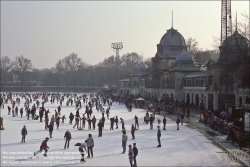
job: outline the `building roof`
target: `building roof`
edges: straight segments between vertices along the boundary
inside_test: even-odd
[[[185,40],[182,35],[178,32],[179,31],[172,28],[168,30],[167,31],[163,36],[160,41],[160,45],[161,43],[164,47],[166,45],[169,46],[186,46]]]
[[[130,81],[130,79],[128,78],[124,79],[119,80],[123,82],[126,81]]]
[[[176,61],[177,65],[183,65],[192,64],[193,66],[193,61],[192,57],[189,53],[185,52],[183,52],[183,53],[179,55],[176,57]]]
[[[243,36],[236,30],[233,34],[223,41],[222,45],[223,49],[222,48],[223,52],[221,52],[219,59],[218,57],[218,62],[221,64],[226,64],[226,63],[230,64],[236,62],[234,61],[239,61],[239,57],[246,55],[247,55],[248,50],[248,46],[246,38]],[[227,48],[226,50],[226,45],[228,45]],[[227,52],[228,54],[225,53]]]
[[[135,75],[140,76],[141,76],[147,72],[148,66],[142,61],[136,66],[135,71]]]
[[[200,71],[198,72],[194,72],[186,74],[183,78],[185,79],[188,78],[206,78],[207,76],[207,71]]]
[[[208,60],[201,65],[203,65],[207,66],[216,64],[216,62],[211,59]]]
[[[186,45],[184,37],[176,30],[172,28],[168,30],[167,31],[162,37],[159,44],[157,46],[158,54],[160,57],[169,56],[176,56],[182,54],[182,52],[187,51],[187,45]]]

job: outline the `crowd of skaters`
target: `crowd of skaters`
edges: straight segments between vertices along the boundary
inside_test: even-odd
[[[24,106],[26,114],[27,120],[39,120],[45,123],[45,130],[49,130],[49,136],[45,138],[40,147],[39,151],[34,152],[34,156],[44,150],[45,152],[44,156],[47,156],[47,152],[49,148],[47,145],[49,138],[53,138],[52,136],[55,122],[58,130],[60,123],[66,123],[63,121],[67,119],[65,115],[61,116],[62,104],[66,99],[66,106],[75,104],[75,115],[71,112],[68,117],[69,119],[69,124],[73,126],[73,119],[75,122],[73,128],[77,128],[79,130],[84,130],[86,129],[91,130],[95,130],[96,124],[97,122],[98,132],[98,137],[102,137],[102,132],[104,128],[106,118],[105,117],[105,112],[107,117],[110,121],[110,130],[114,130],[114,124],[117,124],[115,129],[119,129],[118,128],[119,119],[122,127],[122,144],[123,150],[122,154],[126,152],[126,145],[128,137],[126,136],[125,122],[122,118],[118,119],[118,116],[113,117],[109,118],[110,110],[111,105],[112,107],[112,100],[108,97],[104,95],[102,96],[95,94],[91,94],[89,97],[86,93],[81,95],[66,93],[62,94],[56,93],[33,93],[33,94],[25,92],[26,93],[6,93],[0,94],[1,107],[4,108],[4,104],[8,105],[8,114],[10,114],[12,108],[12,116],[14,117],[18,116],[18,108],[20,105],[20,98],[25,99]],[[79,146],[79,150],[82,157],[80,161],[85,162],[84,155],[84,150],[88,153],[88,157],[93,156],[94,141],[90,133],[88,139]],[[128,155],[131,166],[136,166],[136,157],[138,154],[138,150],[135,143],[133,143],[133,150],[131,145],[129,145],[129,150]],[[147,125],[150,121],[150,129],[153,129],[153,123],[155,119],[155,112],[149,116],[148,110],[144,116],[144,121]],[[134,120],[134,124],[131,125],[131,131],[132,139],[135,140],[135,131],[139,129],[139,125],[138,118],[135,114]],[[49,114],[53,114],[48,108],[46,111],[45,104],[50,102],[51,104],[56,103],[58,104],[57,110],[54,110],[54,114],[49,120]],[[64,137],[65,139],[65,144],[64,149],[69,148],[69,144],[71,137],[71,133],[67,130]],[[102,117],[98,121],[93,114],[93,107],[95,107],[96,111],[102,113]],[[157,134],[158,146],[156,147],[161,147],[161,143],[160,139],[161,135],[160,126],[157,127]],[[28,133],[27,132],[26,126],[24,126],[21,132],[22,136],[22,141],[20,142],[25,142],[25,137]],[[132,105],[130,100],[124,102],[128,112],[132,112]],[[177,130],[179,130],[179,122],[183,123],[184,117],[178,116],[176,121],[177,125]],[[164,117],[162,121],[163,123],[163,130],[166,130],[166,125],[167,119]],[[85,104],[85,111],[80,117],[80,109],[82,109],[82,103]],[[23,117],[23,107],[19,109],[21,118]],[[157,121],[159,125],[160,125],[161,121],[158,117]],[[119,105],[124,104],[119,99]],[[11,107],[7,104],[10,100]],[[135,160],[133,165],[132,160]],[[84,126],[87,124],[88,127]],[[32,106],[32,101],[34,103]],[[106,111],[104,108],[105,105]],[[42,100],[41,102],[38,100]]]

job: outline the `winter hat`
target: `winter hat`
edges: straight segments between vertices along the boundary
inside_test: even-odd
[[[47,140],[50,138],[48,137],[44,138]]]

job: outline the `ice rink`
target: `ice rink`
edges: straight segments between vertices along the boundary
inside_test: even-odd
[[[98,130],[90,130],[86,129],[82,130],[73,129],[74,121],[72,126],[69,123],[69,113],[72,112],[75,116],[75,106],[66,106],[66,101],[65,99],[62,106],[61,115],[67,116],[64,124],[61,123],[58,131],[55,124],[53,134],[53,138],[48,141],[49,150],[47,157],[43,157],[43,152],[34,157],[33,152],[38,151],[43,140],[50,135],[48,131],[44,129],[44,123],[37,120],[28,120],[24,110],[24,117],[20,118],[20,112],[17,117],[12,117],[12,114],[8,116],[7,105],[11,106],[10,101],[1,111],[1,115],[4,119],[4,128],[6,129],[1,131],[1,166],[129,166],[128,153],[122,154],[122,140],[121,124],[119,121],[119,129],[110,130],[110,121],[106,119],[102,137],[98,137]],[[167,119],[166,130],[162,130],[162,124],[160,125],[162,134],[161,141],[162,147],[157,149],[157,118],[163,119],[162,116],[156,115],[153,130],[150,130],[150,125],[143,122],[146,111],[141,109],[133,108],[132,112],[128,112],[124,105],[113,102],[110,112],[110,117],[116,117],[124,119],[128,137],[127,150],[129,144],[136,143],[138,149],[137,166],[226,166],[231,165],[236,166],[240,164],[232,161],[226,161],[222,154],[223,150],[215,146],[199,132],[197,130],[188,128],[184,125],[180,125],[180,130],[176,131],[176,125],[175,120]],[[92,133],[95,145],[93,149],[94,158],[85,158],[87,162],[79,164],[81,156],[78,151],[78,146],[73,146],[77,143],[80,143],[87,139],[88,135]],[[133,140],[130,132],[131,126],[134,122],[135,114],[139,119],[139,130],[135,130],[135,140]],[[67,129],[70,131],[72,136],[70,143],[69,149],[64,150],[64,135]],[[48,101],[44,106],[46,110],[50,109],[49,120],[54,114],[54,110],[59,106],[56,102],[52,104]],[[26,138],[26,143],[21,143],[21,129],[25,124],[28,132]],[[93,107],[93,115],[99,120],[102,114]],[[80,110],[80,116],[85,112],[85,103]],[[18,107],[19,109],[24,106],[24,99],[21,99],[21,103]],[[40,103],[43,100],[39,99]],[[33,101],[31,105],[35,103]]]

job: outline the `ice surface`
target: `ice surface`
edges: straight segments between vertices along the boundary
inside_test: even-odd
[[[49,132],[44,129],[44,122],[39,122],[39,120],[28,120],[24,113],[24,118],[20,118],[20,112],[17,118],[7,114],[7,104],[4,109],[1,109],[1,117],[4,117],[4,128],[6,129],[1,131],[1,166],[79,166],[129,166],[129,161],[127,153],[122,154],[122,145],[121,141],[122,135],[120,121],[119,124],[119,129],[110,130],[110,121],[106,119],[102,137],[98,138],[98,130],[82,130],[73,129],[73,125],[69,125],[69,113],[72,112],[75,114],[75,106],[66,106],[66,100],[62,104],[61,116],[65,115],[66,119],[64,124],[60,124],[59,130],[57,130],[55,125],[53,133],[53,138],[48,141],[49,150],[47,158],[43,158],[43,152],[34,157],[33,152],[38,151],[41,143],[46,137],[49,137]],[[114,102],[110,112],[110,117],[117,116],[124,119],[128,137],[127,150],[128,152],[128,145],[135,142],[139,152],[137,158],[137,166],[218,166],[239,165],[238,163],[225,159],[221,153],[223,150],[215,146],[199,132],[197,130],[188,128],[184,125],[180,125],[180,130],[177,132],[175,121],[167,117],[167,123],[166,130],[162,131],[162,124],[160,125],[162,135],[161,139],[162,147],[157,149],[157,121],[154,122],[153,130],[150,130],[150,125],[143,124],[143,118],[146,112],[141,109],[133,108],[132,112],[128,112],[124,106]],[[83,164],[79,164],[80,159],[80,155],[78,151],[78,146],[73,146],[77,143],[85,142],[84,141],[91,132],[95,143],[93,150],[94,158],[85,158],[86,162]],[[133,140],[130,132],[131,124],[134,124],[134,115],[138,115],[140,129],[135,131],[135,140]],[[64,150],[64,134],[66,130],[70,130],[72,137],[69,149]],[[49,102],[45,104],[45,109],[50,109],[49,118],[54,114],[54,110],[58,108],[59,103],[50,104]],[[26,125],[28,133],[26,137],[26,143],[21,143],[21,128]],[[97,119],[101,118],[101,113],[96,111],[93,106],[93,112]],[[79,111],[81,116],[85,110],[85,105],[82,105],[83,108]],[[21,99],[19,110],[23,105],[24,99]],[[156,115],[156,118],[164,119],[162,116]],[[43,100],[39,99],[40,103]]]

